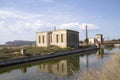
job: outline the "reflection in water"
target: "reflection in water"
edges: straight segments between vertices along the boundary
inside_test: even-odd
[[[111,51],[115,48],[113,47],[109,47],[105,48],[107,51]]]
[[[23,73],[27,73],[27,70],[29,69],[26,69],[32,66],[35,66],[37,71],[42,72],[51,73],[59,75],[68,75],[73,73],[77,71],[76,70],[80,69],[79,68],[79,56],[77,55],[73,55],[75,56],[68,56],[57,58],[46,60],[33,62],[25,64],[21,64],[7,67],[3,68],[0,69],[0,74],[6,73],[7,72],[11,72],[13,70],[19,70]]]
[[[97,49],[96,55],[98,59],[102,59],[104,56],[104,49],[99,49],[98,51]]]
[[[27,72],[27,68],[25,67],[20,69],[22,70],[21,71],[22,73],[26,73]]]
[[[87,70],[88,72],[89,64],[89,59],[87,58],[89,58],[87,54],[86,57],[86,64]]]
[[[3,75],[7,76],[7,72],[8,73],[12,75],[15,75],[16,73],[19,74],[20,77],[24,77],[19,80],[23,80],[23,78],[27,77],[25,76],[30,77],[31,76],[31,72],[35,74],[34,75],[42,74],[47,75],[50,73],[51,74],[61,76],[66,76],[74,74],[77,71],[82,70],[86,68],[86,69],[91,68],[91,67],[96,65],[97,63],[101,61],[105,61],[106,60],[102,58],[104,58],[104,49],[101,49],[97,51],[88,52],[84,54],[80,55],[82,54],[77,53],[73,55],[64,56],[56,58],[44,60],[38,61],[22,64],[12,66],[1,68],[0,69],[0,76],[0,80],[5,80],[7,79],[3,79],[5,78],[1,76],[2,75]],[[21,74],[24,75],[24,76],[21,76]],[[13,79],[8,79],[8,80],[12,80]],[[15,72],[15,73],[12,72],[16,71]],[[34,79],[29,79],[32,80]]]
[[[38,71],[43,72],[51,73],[59,75],[67,75],[71,74],[77,70],[79,69],[79,56],[70,56],[68,57],[63,58],[65,59],[61,59],[55,62],[52,60],[53,61],[49,61],[49,63],[47,62],[39,64],[39,66],[37,66],[38,70]]]

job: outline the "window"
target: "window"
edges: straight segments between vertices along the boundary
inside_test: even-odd
[[[58,44],[58,33],[56,36],[56,41]]]
[[[42,36],[42,40],[44,44],[44,36]]]
[[[52,42],[52,33],[50,36],[50,42]]]
[[[61,34],[61,42],[63,42],[63,34]]]
[[[41,36],[39,36],[39,43],[41,43]]]

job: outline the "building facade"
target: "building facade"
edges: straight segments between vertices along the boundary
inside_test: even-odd
[[[47,47],[51,45],[55,45],[61,47],[62,48],[71,47],[78,48],[79,46],[79,32],[71,30],[65,30],[67,29],[63,30],[57,30],[45,32],[37,32],[36,37],[36,43],[37,47]]]
[[[96,34],[96,38],[98,41],[98,42],[102,43],[103,41],[103,35],[101,34]]]
[[[96,38],[89,38],[89,43],[88,41],[89,44],[94,45],[98,43],[102,43],[104,41],[103,36],[102,34],[96,34]]]
[[[98,42],[96,38],[89,38],[89,42],[87,43],[94,45]]]

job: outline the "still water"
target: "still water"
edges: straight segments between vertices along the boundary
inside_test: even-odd
[[[79,53],[73,54],[75,55],[70,55],[62,57],[61,57],[50,59],[38,61],[22,64],[12,66],[1,68],[0,69],[0,80],[74,80],[77,75],[78,71],[79,73],[81,72],[92,68],[94,69],[98,69],[110,58],[108,57],[113,55],[111,54],[116,54],[114,53],[120,51],[120,48],[106,48],[108,49],[103,49],[95,51],[91,51],[84,54],[85,55],[80,55]]]

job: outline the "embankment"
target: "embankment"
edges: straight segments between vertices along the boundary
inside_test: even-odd
[[[29,57],[22,58],[18,59],[9,59],[1,61],[0,62],[0,67],[2,67],[12,65],[23,63],[34,61],[47,59],[50,58],[58,57],[68,55],[77,53],[84,54],[83,52],[92,51],[90,50],[95,50],[98,48],[96,47],[92,47],[83,49],[78,49],[67,51],[61,51],[50,54],[37,56]]]

